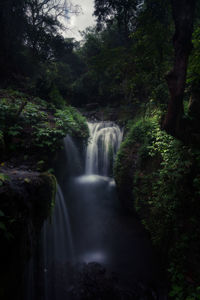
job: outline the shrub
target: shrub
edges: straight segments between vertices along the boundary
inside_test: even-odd
[[[168,270],[171,283],[171,290],[169,294],[170,298],[178,300],[199,299],[199,284],[200,276],[197,262],[200,262],[200,256],[194,253],[199,253],[200,243],[198,238],[200,233],[200,205],[199,201],[200,189],[200,152],[198,145],[194,147],[187,146],[161,130],[159,123],[159,112],[154,113],[154,117],[130,121],[128,125],[128,132],[120,148],[115,163],[114,171],[119,190],[121,185],[125,185],[128,180],[131,176],[131,185],[133,204],[141,217],[142,221],[146,228],[151,234],[152,241],[159,253],[168,264]]]

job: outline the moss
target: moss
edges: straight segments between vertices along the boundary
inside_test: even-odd
[[[134,208],[133,201],[134,197],[133,188],[134,176],[138,170],[148,157],[148,152],[146,148],[151,142],[151,132],[155,125],[155,118],[147,118],[145,119],[141,119],[134,121],[130,122],[127,127],[127,133],[123,142],[117,154],[114,166],[114,176],[116,181],[120,199],[125,205],[132,209]]]
[[[172,283],[170,295],[174,295],[179,290],[179,294],[176,299],[186,299],[192,295],[195,300],[197,295],[198,284],[200,279],[200,257],[194,254],[199,251],[200,245],[197,237],[200,233],[200,206],[199,202],[200,188],[199,184],[200,172],[200,152],[199,145],[193,146],[186,146],[172,137],[161,131],[158,120],[159,112],[155,117],[151,117],[145,120],[141,119],[130,122],[127,134],[125,140],[122,144],[115,163],[115,176],[119,191],[121,201],[129,201],[137,211],[144,225],[151,235],[152,241],[158,253],[165,268],[169,270],[169,277]],[[191,282],[188,282],[185,274],[190,274]]]
[[[1,266],[0,275],[0,291],[2,294],[2,299],[11,299],[15,296],[22,300],[22,296],[20,295],[22,280],[24,269],[27,262],[34,250],[37,243],[44,220],[51,216],[52,210],[55,202],[56,188],[56,179],[54,175],[47,173],[32,172],[18,169],[10,169],[3,167],[0,172],[10,179],[2,182],[4,183],[0,189],[0,198],[1,212],[0,221],[4,226],[0,228],[1,247],[0,248],[0,262]]]
[[[57,182],[56,177],[52,174],[46,172],[41,174],[40,175],[40,179],[41,177],[44,182],[44,183],[47,188],[47,190],[49,190],[51,194],[51,198],[50,207],[47,209],[49,210],[48,215],[51,215],[55,205],[55,201],[57,190]]]
[[[1,266],[0,275],[0,298],[4,299],[23,298],[18,294],[20,287],[24,267],[35,247],[40,232],[45,219],[51,216],[55,203],[55,198],[57,189],[57,185],[55,176],[45,171],[51,167],[53,158],[61,148],[63,139],[67,134],[71,134],[82,140],[86,140],[89,135],[86,119],[80,115],[78,111],[70,106],[63,106],[62,110],[53,105],[39,98],[31,98],[24,94],[14,91],[0,90],[0,153],[1,157],[5,153],[4,163],[0,168],[1,177],[0,184],[0,236],[1,240],[0,255],[0,262]],[[11,180],[4,180],[9,177]]]

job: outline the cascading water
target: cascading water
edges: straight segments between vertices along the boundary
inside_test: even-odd
[[[68,260],[73,258],[73,248],[72,237],[68,213],[66,205],[62,191],[58,184],[57,189],[56,202],[54,212],[51,220],[46,221],[43,228],[43,235],[44,251],[45,255],[48,260],[47,264],[53,261],[58,261],[65,262]],[[49,267],[45,266],[45,270]]]
[[[86,168],[85,174],[93,174],[110,175],[112,172],[112,165],[114,157],[119,147],[122,140],[123,134],[122,130],[115,124],[111,122],[100,122],[96,123],[88,123],[89,130],[91,139],[87,148],[86,157]]]
[[[73,246],[72,237],[68,213],[67,208],[62,191],[59,184],[57,188],[56,202],[51,222],[49,220],[45,222],[43,227],[42,234],[43,260],[43,264],[44,296],[44,300],[54,299],[55,300],[60,300],[60,295],[59,291],[56,287],[57,283],[57,279],[54,275],[57,271],[57,265],[63,265],[69,261],[73,261]]]
[[[57,271],[57,266],[65,264],[68,261],[73,261],[73,245],[68,213],[66,205],[62,191],[59,185],[57,187],[57,193],[56,195],[54,212],[51,220],[46,220],[43,226],[41,234],[41,241],[40,246],[34,256],[29,263],[28,270],[26,274],[27,287],[25,293],[25,300],[37,300],[41,299],[48,300],[60,300],[60,296],[59,291],[56,287],[57,281],[55,274]],[[41,284],[42,288],[39,288]]]
[[[84,165],[81,161],[78,149],[71,138],[67,136],[64,141],[65,157],[63,162],[68,170],[62,178],[63,193],[59,187],[56,199],[56,204],[51,224],[45,223],[43,231],[43,255],[39,254],[40,258],[40,285],[31,289],[29,285],[33,297],[27,297],[26,300],[58,300],[109,299],[99,297],[87,298],[87,295],[80,296],[74,296],[74,291],[77,279],[73,282],[74,270],[71,275],[72,265],[95,262],[104,265],[109,270],[120,274],[121,283],[129,288],[133,285],[133,281],[138,281],[149,282],[153,280],[154,274],[154,262],[151,245],[138,220],[130,216],[125,215],[121,209],[118,201],[114,179],[112,177],[112,170],[113,160],[122,140],[123,132],[117,125],[111,122],[97,122],[88,124],[90,132],[90,140],[87,147],[85,155],[85,171],[79,166]],[[150,298],[141,296],[139,292],[137,299],[161,299],[151,296]],[[71,222],[70,223],[67,208],[69,210]],[[88,293],[88,286],[85,293]],[[124,299],[134,299],[129,297]]]
[[[107,219],[105,220],[114,209],[118,202],[112,200],[115,199],[115,184],[113,178],[107,176],[112,174],[113,160],[122,140],[123,133],[119,126],[111,122],[100,122],[96,123],[88,123],[90,134],[90,139],[86,150],[85,167],[85,174],[81,176],[73,178],[70,185],[71,193],[72,210],[74,213],[75,220],[74,225],[74,237],[77,260],[87,262],[93,261],[104,262],[108,260],[109,251],[106,250],[105,232]]]
[[[29,263],[28,269],[26,273],[26,283],[25,300],[61,300],[61,296],[60,289],[57,288],[58,284],[56,274],[61,266],[65,265],[68,261],[73,262],[74,258],[73,242],[67,206],[62,190],[59,184],[57,186],[57,190],[54,210],[51,219],[45,221],[41,233],[41,240],[38,248]],[[67,135],[64,141],[64,150],[66,161],[66,166],[70,175],[72,176],[76,174],[80,168],[80,157],[77,149],[71,137]]]
[[[148,259],[153,255],[150,246],[138,221],[131,217],[124,215],[120,208],[120,204],[117,198],[115,183],[112,177],[111,169],[113,160],[122,140],[123,132],[117,125],[111,122],[98,122],[96,123],[89,123],[90,139],[86,152],[85,165],[85,174],[73,178],[70,183],[69,188],[71,196],[71,210],[73,213],[73,234],[75,254],[77,261],[89,263],[94,261],[105,265],[111,270],[121,273],[126,281],[134,277],[142,274],[145,280],[152,272],[152,259]]]

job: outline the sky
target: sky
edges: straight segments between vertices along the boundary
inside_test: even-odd
[[[71,2],[75,5],[80,5],[82,9],[82,11],[78,16],[74,15],[71,15],[70,19],[68,22],[68,26],[66,27],[70,28],[65,32],[65,37],[73,37],[77,40],[81,40],[81,36],[79,33],[79,31],[83,31],[86,27],[91,26],[93,26],[95,23],[95,19],[92,15],[94,11],[94,0],[74,0]]]

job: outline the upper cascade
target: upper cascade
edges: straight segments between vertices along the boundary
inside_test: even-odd
[[[112,171],[113,161],[119,147],[121,143],[123,136],[123,130],[121,130],[119,126],[112,122],[97,122],[93,123],[88,123],[89,130],[90,134],[90,140],[87,149],[86,153],[86,157],[85,174],[96,174],[101,175],[108,176],[112,175]]]

